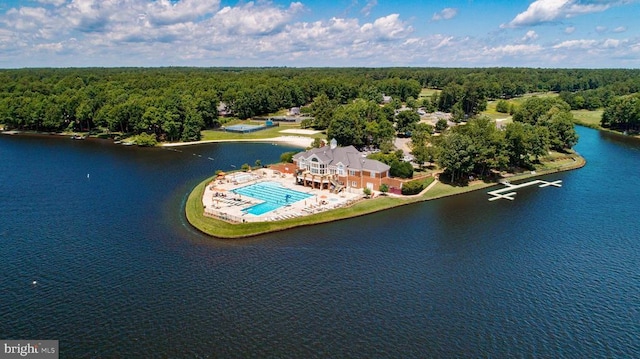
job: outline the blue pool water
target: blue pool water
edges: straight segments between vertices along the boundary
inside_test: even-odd
[[[275,182],[261,182],[236,189],[232,192],[242,195],[264,201],[265,202],[250,207],[245,210],[248,213],[258,216],[277,209],[286,205],[294,203],[312,196],[311,194],[297,191],[286,188]]]

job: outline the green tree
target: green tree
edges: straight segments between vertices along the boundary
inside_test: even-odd
[[[356,119],[350,117],[346,114],[337,114],[331,122],[327,130],[327,134],[328,138],[335,138],[338,144],[342,146],[355,145],[362,145],[363,143],[362,138],[358,135]]]
[[[508,113],[509,111],[509,103],[505,100],[499,100],[496,104],[496,111],[500,113]]]
[[[418,113],[412,110],[406,110],[399,112],[396,116],[396,130],[400,133],[404,133],[413,130],[414,126],[420,121],[420,117]]]
[[[310,148],[320,148],[326,145],[323,139],[321,138],[314,138],[313,142],[311,144]]]
[[[575,130],[573,120],[573,116],[570,112],[562,111],[552,115],[548,125],[549,135],[551,148],[559,151],[563,151],[571,148],[577,144],[578,140],[578,136]]]
[[[529,160],[528,141],[527,131],[532,131],[532,125],[519,122],[514,122],[506,125],[505,136],[508,152],[510,155],[510,164],[514,166],[529,166],[530,164]]]
[[[142,133],[136,136],[134,141],[138,146],[145,147],[152,147],[156,145],[157,141],[155,135],[144,133]]]
[[[318,129],[326,129],[329,125],[334,115],[337,106],[335,102],[330,100],[326,94],[322,93],[323,94],[318,95],[310,105],[311,113],[314,119],[313,122],[313,126]]]
[[[513,115],[514,122],[522,122],[534,125],[544,125],[547,120],[549,119],[550,115],[559,111],[570,112],[571,108],[568,104],[559,98],[551,97],[531,97],[522,103],[515,113]]]
[[[453,183],[469,175],[473,170],[475,166],[474,160],[477,153],[472,139],[467,135],[457,132],[451,132],[438,141],[439,147],[439,153],[437,161],[438,165],[444,169],[444,174],[448,176]]]
[[[390,168],[389,173],[392,177],[407,178],[412,178],[414,170],[412,165],[408,162],[403,161],[398,159],[394,159],[389,164]]]
[[[431,146],[431,135],[432,129],[430,125],[424,126],[417,126],[415,130],[412,134],[410,145],[412,154],[414,158],[414,162],[418,164],[421,168],[426,162],[434,162],[436,155],[435,147]]]
[[[474,160],[475,164],[473,172],[481,176],[487,176],[491,170],[495,169],[497,170],[505,168],[508,164],[509,159],[506,150],[504,132],[497,129],[494,121],[484,115],[469,121],[466,126],[457,126],[454,131],[460,132],[468,136],[473,142],[476,153]]]
[[[445,131],[448,127],[449,126],[447,120],[443,118],[440,118],[436,123],[435,127],[435,131],[440,132],[441,132]]]
[[[370,189],[366,187],[364,188],[363,189],[363,194],[364,194],[366,198],[370,198],[372,193],[371,189]]]
[[[295,152],[284,152],[286,153],[282,153],[280,157],[280,162],[285,163],[293,163],[293,156],[297,153]]]

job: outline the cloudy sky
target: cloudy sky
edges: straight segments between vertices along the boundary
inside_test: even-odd
[[[455,1],[413,0],[395,1],[375,0],[299,1],[155,0],[0,0],[0,68],[33,67],[138,66],[366,66],[474,67],[505,66],[583,68],[640,68],[640,0],[463,0]]]

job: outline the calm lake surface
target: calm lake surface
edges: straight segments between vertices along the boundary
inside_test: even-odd
[[[382,357],[608,357],[625,358],[640,356],[640,142],[579,127],[580,142],[576,148],[589,162],[580,170],[544,177],[563,180],[563,188],[529,188],[519,190],[515,201],[489,201],[485,191],[408,206],[364,217],[237,241],[219,241],[199,234],[185,222],[181,206],[191,188],[217,169],[229,170],[259,159],[264,163],[276,162],[280,154],[292,148],[267,144],[233,144],[181,147],[179,151],[116,146],[106,142],[44,137],[0,136],[0,339],[59,339],[62,357]]]

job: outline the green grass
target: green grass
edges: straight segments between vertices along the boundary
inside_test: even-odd
[[[512,116],[508,113],[501,113],[496,110],[497,102],[500,100],[491,100],[493,101],[488,101],[486,110],[481,112],[481,115],[485,115],[494,120],[499,119],[506,118],[510,120]],[[555,97],[559,94],[552,92],[539,92],[537,93],[528,93],[522,96],[506,100],[510,106],[511,105],[519,106],[523,102],[529,98],[534,97]]]
[[[427,88],[423,88],[420,93],[418,97],[419,98],[430,97],[434,94],[438,93],[438,95],[441,91],[442,90]]]
[[[439,182],[427,192],[420,196],[395,197],[391,196],[379,196],[374,199],[368,199],[360,201],[349,207],[340,208],[311,215],[281,221],[233,224],[221,220],[205,217],[203,213],[202,197],[206,186],[215,177],[210,177],[200,183],[193,189],[188,198],[185,207],[185,213],[189,223],[204,233],[214,237],[228,239],[249,237],[271,232],[279,231],[301,226],[313,225],[356,217],[412,203],[435,199],[477,190],[493,186],[496,184],[476,181],[467,186],[454,186]],[[519,180],[551,173],[579,168],[585,164],[584,159],[576,154],[558,154],[536,168],[536,173],[525,172],[509,178],[512,180]],[[426,185],[430,184],[435,179],[429,178],[424,180]]]
[[[422,187],[424,188],[428,187],[431,183],[435,181],[435,178],[431,176],[430,177],[426,177],[412,181],[413,182],[417,182],[421,183]]]
[[[200,132],[202,136],[201,140],[227,140],[250,139],[265,139],[288,135],[293,135],[279,132],[288,129],[299,129],[300,127],[298,124],[292,125],[287,124],[269,128],[264,130],[248,133],[238,133],[210,130],[204,130]],[[234,121],[227,124],[228,126],[240,123],[250,125],[262,124],[262,122],[241,121]],[[323,138],[327,137],[321,133],[311,135],[293,134],[296,136],[315,138]]]
[[[206,234],[220,238],[241,238],[258,235],[264,233],[273,232],[301,226],[330,222],[367,214],[408,203],[402,199],[384,196],[373,200],[363,200],[349,207],[341,208],[311,215],[286,220],[269,222],[243,223],[234,224],[204,216],[203,211],[202,198],[206,185],[215,177],[210,177],[196,186],[189,196],[185,206],[185,213],[188,220],[193,226]]]
[[[602,115],[604,111],[602,110],[591,111],[587,110],[573,110],[572,113],[574,117],[574,121],[575,123],[583,126],[597,129],[601,129],[600,122]]]
[[[502,119],[511,119],[512,116],[508,113],[501,113],[497,111],[496,110],[496,101],[492,101],[488,103],[487,108],[486,110],[481,112],[481,115],[487,116],[493,120]]]

